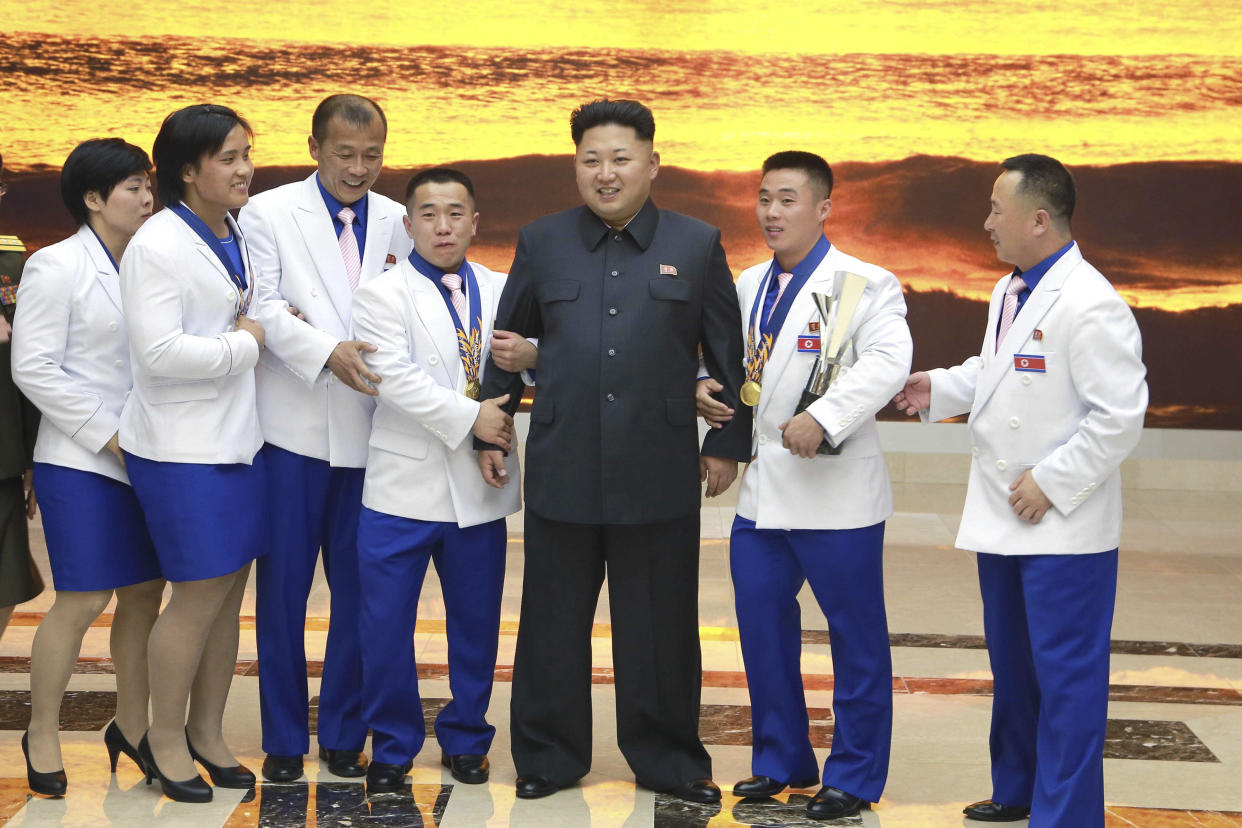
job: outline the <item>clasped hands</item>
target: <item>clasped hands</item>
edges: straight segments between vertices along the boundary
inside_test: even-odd
[[[822,427],[811,415],[804,411],[787,420],[778,426],[782,433],[782,445],[797,457],[814,458],[821,443],[827,434]],[[708,377],[698,381],[696,388],[696,406],[698,414],[704,419],[711,428],[719,429],[732,420],[734,410],[711,395],[724,389],[722,385],[714,378]]]

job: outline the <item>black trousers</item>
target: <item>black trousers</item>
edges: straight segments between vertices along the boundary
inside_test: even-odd
[[[699,514],[656,524],[622,525],[573,524],[543,519],[528,508],[525,515],[525,562],[521,610],[513,676],[511,711],[512,752],[519,776],[542,776],[561,787],[571,784],[590,771],[592,750],[591,672],[591,630],[600,588],[607,572],[612,623],[618,745],[641,786],[666,791],[693,779],[711,776],[711,761],[697,734],[702,674],[698,629]]]

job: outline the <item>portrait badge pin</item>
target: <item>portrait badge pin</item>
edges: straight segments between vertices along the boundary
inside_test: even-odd
[[[394,254],[390,253],[386,256],[386,264],[391,265],[395,265],[397,260]]]
[[[678,272],[676,266],[665,264],[661,264],[659,270],[661,275],[677,276]]]
[[[1042,341],[1044,336],[1043,332],[1039,329],[1035,329],[1033,333],[1033,339],[1036,341]]]
[[[808,329],[810,333],[818,333],[820,328],[820,323],[817,321],[811,321],[808,325]]]

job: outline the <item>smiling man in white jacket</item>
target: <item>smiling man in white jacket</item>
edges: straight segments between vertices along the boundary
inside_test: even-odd
[[[974,820],[1004,822],[1030,818],[1030,827],[1097,828],[1104,825],[1103,752],[1109,685],[1109,651],[1122,520],[1120,465],[1139,440],[1148,398],[1139,331],[1129,307],[1100,273],[1084,260],[1069,228],[1076,197],[1073,176],[1054,158],[1030,154],[1007,159],[995,184],[986,225],[1000,260],[1016,266],[994,288],[981,354],[956,367],[912,374],[894,402],[905,411],[933,422],[968,412],[973,459],[957,547],[977,552],[985,630],[994,681],[991,745],[993,790],[991,799],[966,807],[965,814]]]

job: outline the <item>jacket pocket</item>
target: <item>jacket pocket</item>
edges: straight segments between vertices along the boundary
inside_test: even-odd
[[[665,301],[689,302],[693,293],[693,285],[687,281],[665,277],[667,278],[650,279],[649,284],[649,293],[653,299]]]
[[[369,441],[370,446],[389,452],[414,459],[424,459],[428,452],[428,441],[418,436],[404,432],[383,428],[373,428]]]
[[[547,424],[554,421],[555,409],[554,400],[546,396],[540,396],[537,391],[531,409],[531,420],[536,423]]]
[[[669,423],[676,426],[693,425],[697,414],[694,398],[668,398],[666,402],[666,415]]]
[[[214,380],[196,380],[169,382],[147,386],[145,397],[153,404],[157,405],[213,399],[219,396],[219,390]]]
[[[574,280],[555,280],[536,284],[536,293],[538,300],[543,304],[561,301],[573,301],[579,297],[581,286],[579,282]]]

